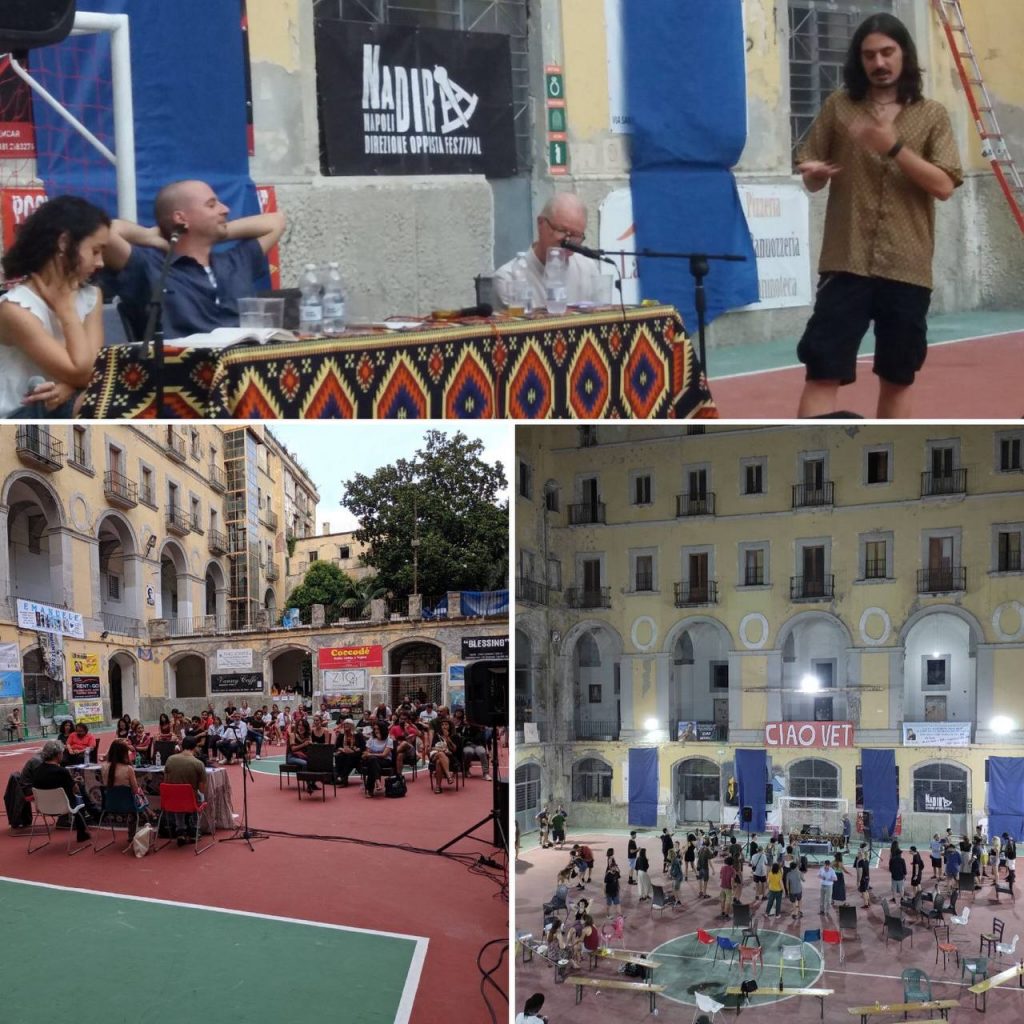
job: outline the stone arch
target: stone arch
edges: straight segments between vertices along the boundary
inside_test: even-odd
[[[841,618],[829,612],[818,610],[807,610],[796,613],[784,622],[780,628],[776,641],[776,647],[781,649],[785,643],[788,636],[799,626],[816,621],[823,621],[838,628],[845,640],[846,647],[854,646],[853,638],[849,628]]]
[[[171,621],[170,635],[186,634],[192,631],[191,617],[192,609],[190,588],[189,561],[184,547],[174,539],[166,539],[160,547],[157,560],[159,567],[159,588],[158,617]],[[177,619],[183,622],[180,630],[174,624]]]
[[[94,579],[99,599],[96,603],[100,610],[105,629],[135,636],[141,634],[143,598],[143,558],[140,554],[138,537],[131,523],[122,513],[112,509],[103,511],[97,518],[94,532],[97,542],[94,548]]]
[[[138,666],[138,660],[126,650],[120,649],[108,660],[108,690],[112,719],[116,720],[123,714],[127,714],[134,719],[140,718],[141,708]]]
[[[208,662],[206,656],[198,651],[178,651],[167,659],[166,666],[167,695],[169,699],[203,698],[207,697],[209,690]]]
[[[12,607],[15,599],[19,598],[62,607],[71,602],[71,539],[64,534],[67,521],[64,507],[51,482],[30,470],[17,470],[4,480],[3,500],[8,512],[0,522],[0,560],[0,587],[10,596]]]
[[[585,802],[594,802],[611,803],[611,789],[614,772],[613,766],[609,760],[601,755],[592,751],[584,751],[573,759],[570,772],[572,799],[574,803]]]
[[[264,656],[264,688],[269,687],[273,697],[275,688],[280,692],[288,688],[297,686],[303,693],[308,688],[312,694],[313,684],[312,646],[292,642],[273,646]]]
[[[516,765],[515,774],[515,803],[516,823],[519,827],[520,833],[524,833],[538,830],[536,816],[543,804],[543,785],[544,765],[535,758],[529,758]]]
[[[721,793],[722,765],[713,758],[703,754],[691,753],[676,759],[670,767],[673,805],[677,822],[705,822],[709,820],[720,821],[722,806]]]
[[[695,615],[679,620],[668,630],[664,652],[668,656],[667,679],[668,693],[663,695],[668,719],[668,738],[673,739],[677,736],[680,722],[715,722],[722,731],[723,738],[727,733],[730,717],[728,675],[729,657],[734,645],[733,638],[727,627],[715,616]]]

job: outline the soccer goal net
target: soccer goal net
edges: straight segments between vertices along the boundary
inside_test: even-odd
[[[835,798],[813,798],[784,796],[780,800],[780,823],[784,835],[794,834],[809,836],[842,836],[844,814],[848,813],[848,800]]]
[[[5,236],[22,220],[44,199],[41,190],[45,178],[56,182],[59,189],[85,197],[127,219],[136,220],[136,175],[128,15],[77,11],[71,35],[58,45],[31,51],[22,61],[10,54],[0,54],[0,163],[0,188],[6,192],[3,212]]]

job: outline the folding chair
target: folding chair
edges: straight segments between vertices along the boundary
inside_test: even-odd
[[[102,830],[104,817],[109,818],[110,837],[109,841],[100,846],[93,845],[94,853],[101,852],[116,842],[113,823],[111,815],[121,815],[135,818],[135,826],[137,830],[141,813],[135,805],[134,794],[130,786],[125,786],[104,787],[102,797],[102,806],[97,828]],[[129,840],[127,846],[123,848],[122,852],[129,852],[133,846]]]
[[[59,818],[65,816],[74,817],[85,813],[84,803],[72,808],[68,801],[67,795],[63,789],[47,790],[35,788],[33,792],[33,802],[35,818],[32,823],[27,852],[30,854],[48,846],[51,840],[48,819],[53,817],[55,827]],[[46,834],[46,842],[33,847],[32,841],[35,837],[35,819],[42,819]],[[89,844],[83,843],[72,849],[72,834],[75,830],[72,826],[68,831],[67,854],[73,856],[80,852]]]
[[[210,803],[204,799],[202,803],[197,803],[195,792],[190,784],[180,784],[160,783],[161,810],[157,825],[158,836],[165,814],[175,813],[195,815],[196,829],[194,840],[196,856],[207,850],[216,844],[215,831],[215,824],[212,819]],[[202,817],[207,813],[212,839],[204,846],[200,845]],[[159,852],[171,842],[169,838],[165,843],[151,848],[153,852]]]

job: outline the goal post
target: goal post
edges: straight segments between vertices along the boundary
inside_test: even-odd
[[[830,836],[841,835],[843,830],[843,817],[848,811],[848,800],[837,798],[813,798],[784,796],[779,799],[780,811],[780,825],[784,835],[795,834]]]
[[[116,179],[116,202],[118,217],[137,221],[137,191],[129,25],[129,15],[76,11],[71,37],[105,34],[109,37],[110,55],[110,101],[113,130],[112,150],[88,124],[86,110],[73,110],[18,62],[12,53],[8,58],[10,70],[20,78],[35,96],[37,101],[49,107],[99,155],[99,159],[114,166]],[[2,174],[4,186],[27,185],[28,181],[15,181],[10,173]],[[37,174],[32,174],[36,184],[40,181]]]

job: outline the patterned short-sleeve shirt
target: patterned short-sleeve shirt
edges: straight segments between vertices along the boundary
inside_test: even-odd
[[[865,148],[851,137],[847,127],[854,118],[870,116],[868,102],[853,100],[842,90],[829,96],[798,153],[797,161],[820,160],[837,164],[842,172],[830,180],[819,272],[842,271],[864,276],[885,278],[931,288],[934,245],[935,199],[903,174],[896,162]],[[939,102],[926,99],[903,106],[893,123],[898,138],[906,147],[947,173],[956,188],[964,181],[959,156],[947,112]]]

